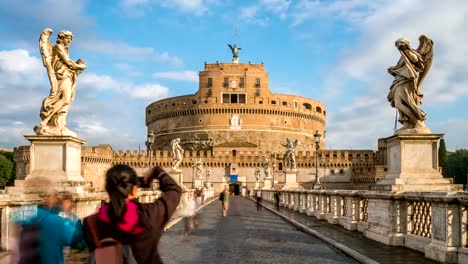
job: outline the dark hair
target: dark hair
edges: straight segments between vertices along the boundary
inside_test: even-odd
[[[117,164],[108,170],[106,174],[106,183],[105,188],[109,195],[110,199],[108,213],[110,217],[111,221],[117,222],[121,221],[124,215],[125,211],[125,206],[126,200],[131,191],[133,186],[137,185],[137,175],[134,169],[127,165],[123,164]]]

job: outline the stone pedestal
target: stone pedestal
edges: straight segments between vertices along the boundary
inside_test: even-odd
[[[75,193],[84,192],[86,185],[81,174],[81,147],[86,141],[70,136],[25,136],[25,138],[31,142],[30,153],[30,173],[26,176],[25,180],[16,180],[14,187],[7,188],[7,192],[13,194],[35,193],[40,192],[46,192],[52,189],[65,189]]]
[[[299,187],[298,181],[297,180],[298,172],[296,171],[287,171],[289,170],[285,171],[285,183],[283,189],[298,189]]]
[[[438,149],[437,145],[438,141],[444,134],[400,134],[385,139],[387,148],[388,170],[385,178],[376,184],[376,190],[395,191],[426,192],[439,191],[457,191],[462,190],[462,185],[454,185],[451,179],[443,178],[438,169]]]
[[[266,178],[264,180],[264,185],[262,189],[269,190],[273,189],[272,188],[272,178],[270,177]]]
[[[172,170],[170,173],[171,177],[181,186],[183,186],[183,172],[178,170]]]
[[[204,186],[203,184],[203,180],[201,179],[195,179],[194,183],[194,187],[197,188],[203,187]]]
[[[256,181],[258,182],[255,182],[255,186],[254,189],[259,189],[260,187],[260,182]]]

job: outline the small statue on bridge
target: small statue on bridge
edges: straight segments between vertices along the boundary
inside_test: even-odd
[[[210,167],[209,166],[206,170],[206,181],[208,182],[212,181],[211,180],[212,174],[211,176],[212,171]]]
[[[263,178],[269,178],[270,176],[270,162],[268,156],[264,155],[266,156],[263,156],[263,160],[264,158],[262,165],[264,169],[264,173],[265,177]]]
[[[203,161],[202,163],[201,159],[197,159],[196,164],[196,178],[198,179],[202,179],[203,171]]]
[[[171,147],[172,165],[172,169],[175,171],[181,171],[179,168],[179,166],[183,158],[184,150],[180,145],[180,138],[176,138],[171,141]]]
[[[254,176],[255,175],[256,182],[259,182],[260,181],[261,173],[260,168],[257,167],[255,170]]]
[[[56,45],[51,44],[49,39],[53,31],[49,28],[45,28],[40,35],[39,44],[40,50],[44,67],[46,67],[51,88],[49,96],[43,100],[42,107],[40,111],[41,122],[33,128],[37,135],[72,136],[76,137],[76,134],[68,129],[66,121],[68,112],[71,104],[74,100],[77,80],[77,76],[87,69],[87,67],[83,59],[79,59],[75,62],[69,58],[69,44],[73,41],[73,36],[72,32],[65,30],[60,31],[57,36]]]
[[[425,126],[426,114],[421,108],[423,95],[420,88],[423,81],[431,67],[433,56],[433,40],[422,34],[419,38],[419,47],[415,50],[412,49],[408,40],[404,38],[397,39],[395,44],[401,56],[396,66],[390,67],[387,71],[395,78],[390,88],[387,98],[393,108],[397,108],[398,120],[403,126],[394,133],[407,133],[422,134],[431,133],[430,129]],[[395,119],[395,130],[397,124]]]
[[[284,156],[284,160],[285,164],[287,170],[291,170],[293,171],[297,170],[296,162],[295,157],[295,151],[300,144],[301,143],[297,140],[294,141],[294,142],[289,138],[287,138],[287,144],[282,145],[286,148],[286,152]]]

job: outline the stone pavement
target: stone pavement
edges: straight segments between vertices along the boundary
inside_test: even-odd
[[[280,207],[280,213],[318,232],[323,235],[336,241],[382,264],[432,264],[439,263],[425,258],[423,253],[404,247],[400,247],[388,246],[373,240],[366,238],[362,233],[355,231],[350,231],[340,226],[331,224],[324,220],[319,220],[312,216],[308,216],[304,214],[282,207]],[[262,205],[276,211],[273,204],[269,202],[263,202]]]
[[[222,218],[220,202],[216,201],[203,209],[199,216],[200,224],[191,234],[188,241],[183,239],[182,235],[184,226],[183,222],[179,223],[163,235],[160,245],[160,252],[165,264],[186,263],[241,263],[245,264],[258,263],[356,263],[354,260],[329,245],[314,237],[301,232],[281,218],[265,209],[257,212],[255,203],[245,198],[235,196],[231,196],[231,201],[228,217]]]

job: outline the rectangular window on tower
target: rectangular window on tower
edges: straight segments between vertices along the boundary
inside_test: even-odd
[[[212,83],[212,78],[208,78],[207,87],[211,88],[213,86]]]
[[[231,94],[231,98],[230,102],[233,103],[238,103],[238,94]]]
[[[230,103],[230,94],[223,94],[223,103]]]
[[[239,84],[240,88],[244,88],[244,78],[242,77],[241,76]]]
[[[261,84],[260,86],[260,78],[256,78],[255,87],[260,88]]]
[[[239,103],[243,104],[246,103],[246,95],[244,94],[239,94]]]
[[[229,83],[229,79],[226,77],[224,78],[223,87],[228,87]]]

